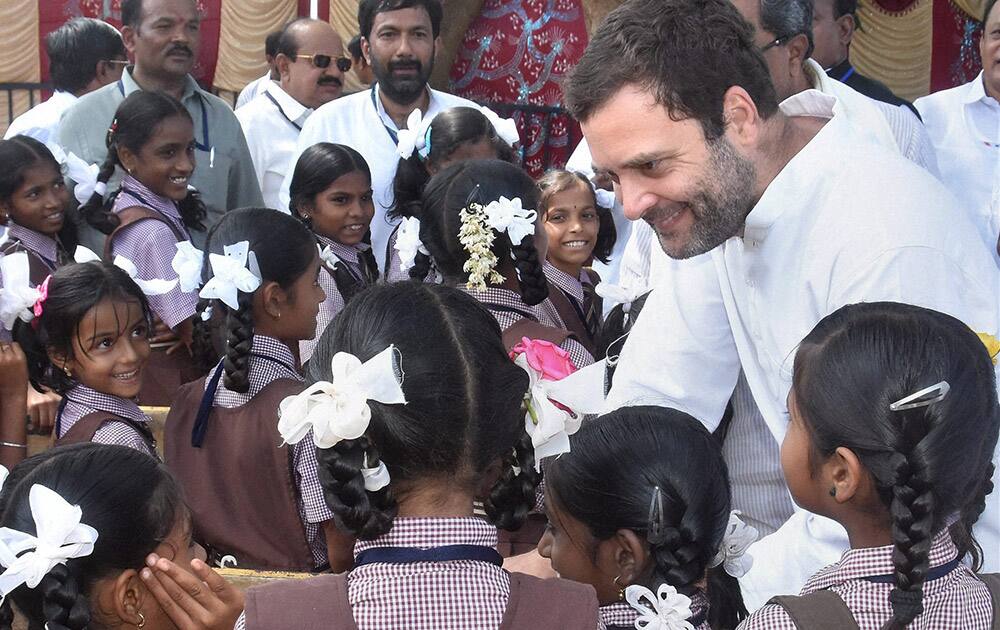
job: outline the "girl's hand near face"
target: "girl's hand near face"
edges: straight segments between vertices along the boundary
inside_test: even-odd
[[[230,584],[203,561],[196,559],[191,560],[191,572],[186,571],[171,561],[151,553],[147,560],[147,567],[141,571],[141,578],[167,616],[171,619],[179,630],[231,630],[245,608],[244,593]]]

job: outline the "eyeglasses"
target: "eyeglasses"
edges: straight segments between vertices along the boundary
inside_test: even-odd
[[[331,62],[336,62],[337,69],[342,72],[348,72],[352,66],[352,59],[345,57],[340,57],[335,59],[328,55],[319,54],[315,55],[296,55],[296,59],[309,59],[316,68],[324,69],[330,66]]]
[[[103,60],[112,65],[118,65],[127,66],[131,63],[127,60],[115,59],[110,59],[106,60]]]
[[[785,35],[777,38],[760,48],[758,52],[763,53],[769,50],[774,47],[783,45],[795,36],[793,35]]]

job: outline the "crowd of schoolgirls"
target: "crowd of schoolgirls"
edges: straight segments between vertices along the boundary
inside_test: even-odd
[[[820,321],[798,347],[788,404],[791,420],[780,458],[794,501],[845,526],[853,546],[838,563],[814,575],[798,597],[777,597],[758,611],[747,611],[738,589],[758,533],[733,512],[727,469],[717,437],[680,409],[635,405],[600,415],[618,343],[640,309],[627,303],[606,311],[593,260],[608,261],[616,238],[608,194],[582,175],[560,169],[534,182],[517,164],[509,122],[467,106],[423,118],[417,110],[401,136],[390,218],[397,224],[386,251],[373,251],[367,232],[375,215],[370,164],[352,147],[320,142],[303,153],[292,170],[289,215],[267,208],[240,208],[207,227],[205,207],[188,181],[194,167],[194,128],[186,108],[165,93],[138,91],[124,99],[107,131],[108,156],[78,212],[70,212],[63,162],[73,158],[22,135],[0,142],[0,204],[7,228],[0,261],[0,461],[13,467],[0,492],[0,627],[10,627],[16,610],[34,628],[545,628],[1000,628],[1000,579],[976,573],[982,553],[971,534],[991,490],[992,455],[1000,424],[991,349],[961,321],[927,309],[893,303],[847,305]],[[25,404],[28,395],[59,397],[52,448],[26,459]],[[314,574],[240,592],[212,568],[224,566]],[[107,234],[103,253],[76,246],[77,220]],[[160,445],[142,405],[170,407]],[[191,232],[208,229],[203,252],[191,244]],[[121,189],[104,200],[114,172],[122,171]]]

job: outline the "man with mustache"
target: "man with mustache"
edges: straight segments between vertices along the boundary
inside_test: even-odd
[[[398,131],[406,127],[407,118],[416,108],[429,117],[446,108],[460,106],[479,107],[469,100],[432,89],[427,85],[433,66],[442,19],[442,7],[439,0],[361,0],[358,11],[363,54],[370,63],[377,83],[370,89],[337,100],[321,107],[305,122],[292,158],[288,164],[281,192],[282,210],[288,207],[288,190],[295,163],[304,150],[318,142],[330,142],[348,145],[362,154],[371,169],[375,216],[371,225],[372,246],[376,252],[384,252],[392,227],[384,216],[393,203],[392,184],[399,158],[396,148]],[[381,265],[383,256],[375,256]]]
[[[280,76],[280,82],[270,82],[263,93],[235,112],[245,134],[266,207],[282,209],[279,198],[279,192],[301,129],[314,110],[340,96],[343,86],[344,73],[350,69],[350,59],[344,55],[342,40],[329,23],[315,19],[301,18],[286,25],[278,39],[276,47],[275,64]]]
[[[91,164],[103,164],[107,154],[105,140],[117,107],[127,95],[137,90],[158,90],[177,98],[186,107],[194,122],[196,147],[196,166],[189,183],[200,191],[208,211],[206,226],[210,229],[228,209],[262,205],[262,199],[250,156],[240,125],[229,105],[217,97],[201,89],[189,73],[195,63],[200,43],[200,17],[195,0],[122,0],[122,39],[135,64],[123,73],[121,80],[86,95],[62,115],[59,144]],[[87,225],[80,225],[81,242],[99,252],[103,247],[104,235]],[[198,247],[203,243],[206,233],[193,230],[192,239]],[[117,178],[108,187],[109,192],[117,189]]]
[[[620,354],[607,407],[657,403],[686,411],[715,431],[742,372],[764,421],[760,430],[780,444],[789,422],[786,399],[790,390],[792,361],[800,340],[824,317],[845,304],[886,300],[919,305],[956,316],[975,330],[995,335],[998,328],[998,271],[969,216],[935,177],[906,158],[865,138],[838,109],[838,97],[807,89],[780,103],[753,30],[728,0],[629,0],[606,17],[564,88],[569,110],[580,121],[597,169],[607,171],[617,184],[626,216],[649,223],[673,266],[673,284],[655,287]],[[779,530],[750,547],[754,568],[740,581],[747,607],[752,610],[774,595],[798,592],[809,575],[836,560],[849,545],[845,530],[834,521],[798,508]],[[1000,567],[1000,512],[992,496],[975,530],[985,554],[985,571]]]

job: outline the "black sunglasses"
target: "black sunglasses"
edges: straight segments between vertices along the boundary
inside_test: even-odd
[[[336,61],[336,66],[340,72],[348,72],[352,66],[352,59],[345,57],[340,57],[335,59],[328,55],[319,54],[315,55],[296,55],[296,59],[309,59],[315,67],[324,69],[330,66],[331,62]]]

